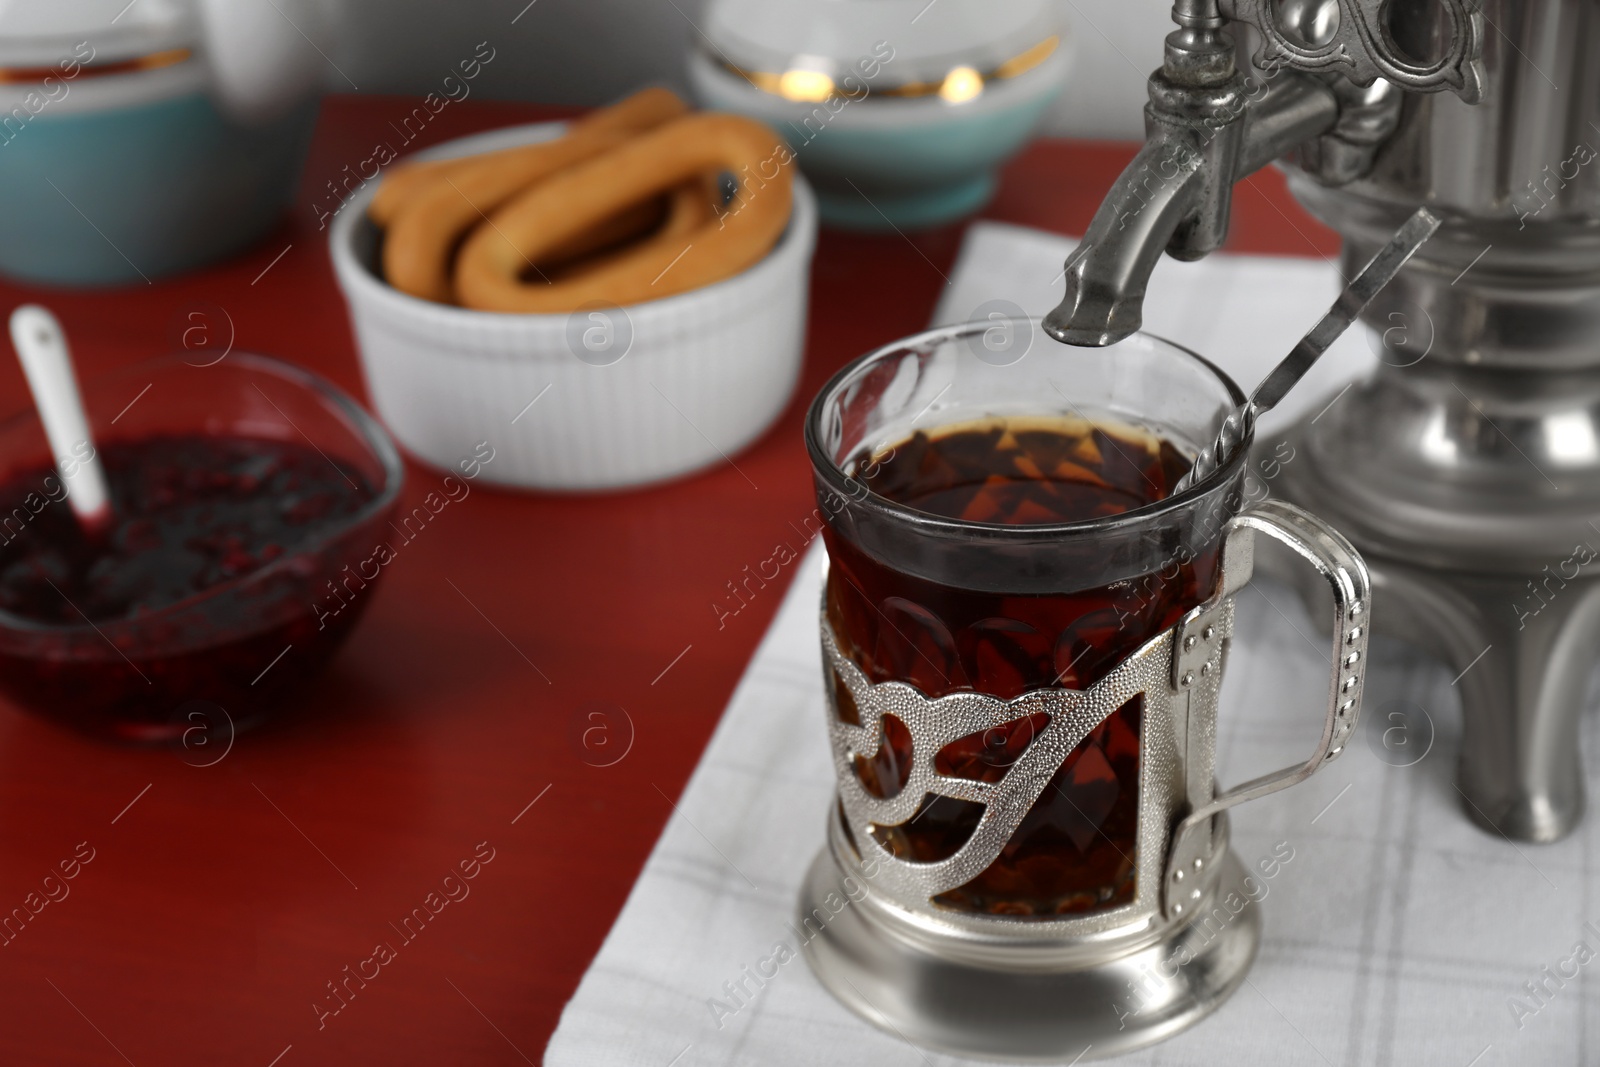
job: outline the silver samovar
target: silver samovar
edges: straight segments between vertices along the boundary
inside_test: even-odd
[[[1290,434],[1302,461],[1283,471],[1282,494],[1313,509],[1355,542],[1373,571],[1379,629],[1423,643],[1452,665],[1465,716],[1458,782],[1470,818],[1513,839],[1551,841],[1571,831],[1584,809],[1576,726],[1600,631],[1600,314],[1600,90],[1600,1],[1569,0],[1176,0],[1163,66],[1150,79],[1146,145],[1112,188],[1067,265],[1065,300],[1045,321],[1051,335],[1074,345],[1108,345],[1139,328],[1146,282],[1163,249],[1178,259],[1200,258],[1223,244],[1233,182],[1273,161],[1285,166],[1296,198],[1343,237],[1342,273],[1351,275],[1420,204],[1432,205],[1447,223],[1361,316],[1384,338],[1381,365]]]

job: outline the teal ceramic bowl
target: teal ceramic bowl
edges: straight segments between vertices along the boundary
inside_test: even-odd
[[[1036,68],[1016,77],[988,83],[977,96],[954,104],[936,95],[908,98],[868,93],[865,97],[817,102],[790,101],[759,88],[700,51],[690,57],[690,78],[698,98],[706,107],[743,114],[766,122],[787,139],[817,196],[822,221],[835,227],[866,230],[919,229],[946,223],[977,212],[993,195],[998,167],[1028,143],[1047,105],[1058,95],[1067,67],[1066,51],[1063,47]]]
[[[73,286],[106,286],[142,282],[204,266],[248,247],[272,228],[292,201],[316,116],[314,99],[258,124],[245,124],[224,115],[212,102],[202,61],[193,59],[160,69],[84,78],[55,86],[57,99],[46,99],[25,85],[0,86],[0,245],[0,272],[21,280]]]

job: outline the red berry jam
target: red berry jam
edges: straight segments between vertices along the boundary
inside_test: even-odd
[[[88,536],[76,522],[54,469],[42,467],[14,474],[0,485],[0,690],[32,710],[90,732],[141,741],[177,740],[196,725],[195,709],[203,709],[207,730],[250,726],[278,699],[320,668],[357,620],[371,591],[336,616],[318,618],[313,606],[323,586],[367,545],[378,489],[356,468],[299,443],[254,438],[173,435],[107,444],[99,451],[111,492],[113,519],[108,530]]]

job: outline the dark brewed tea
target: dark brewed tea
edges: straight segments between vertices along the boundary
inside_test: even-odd
[[[999,594],[983,573],[971,573],[971,587],[943,584],[890,567],[830,526],[825,532],[831,560],[827,592],[827,615],[843,650],[873,682],[906,681],[930,698],[971,689],[1005,699],[1042,687],[1086,688],[1212,593],[1218,569],[1215,545],[1152,572],[1090,589],[1037,589]],[[874,492],[898,504],[946,518],[1011,526],[1067,523],[1116,516],[1165,498],[1190,465],[1173,443],[1127,428],[1109,428],[1076,419],[1031,416],[960,423],[911,437],[876,454],[858,456],[845,468]],[[934,899],[941,906],[968,911],[1043,918],[1079,914],[1129,903],[1135,891],[1142,699],[1137,697],[1109,716],[1065,760],[997,860],[975,879]],[[900,859],[937,863],[958,851],[976,827],[983,805],[929,794],[907,824],[873,828],[876,839]],[[997,783],[1049,720],[1039,714],[952,742],[935,755],[935,769],[943,775]],[[913,744],[904,723],[885,717],[886,742],[872,758],[857,757],[856,768],[866,790],[879,797],[895,796],[909,778]]]

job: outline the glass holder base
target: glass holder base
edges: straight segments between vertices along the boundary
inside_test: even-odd
[[[873,907],[854,904],[837,909],[819,930],[813,920],[803,951],[815,975],[834,996],[858,1015],[899,1038],[938,1051],[990,1060],[1069,1063],[1121,1054],[1166,1039],[1198,1022],[1221,1004],[1244,979],[1254,959],[1260,937],[1260,913],[1245,891],[1245,868],[1229,849],[1208,902],[1189,919],[1157,934],[1096,952],[1091,945],[1077,945],[1065,959],[1044,938],[989,948],[980,962],[956,933],[942,946],[939,937],[908,939],[873,917]],[[836,903],[846,897],[844,877],[830,851],[825,847],[810,867],[800,895],[799,913],[803,923],[829,898]],[[1225,903],[1231,896],[1247,903],[1235,913]]]

